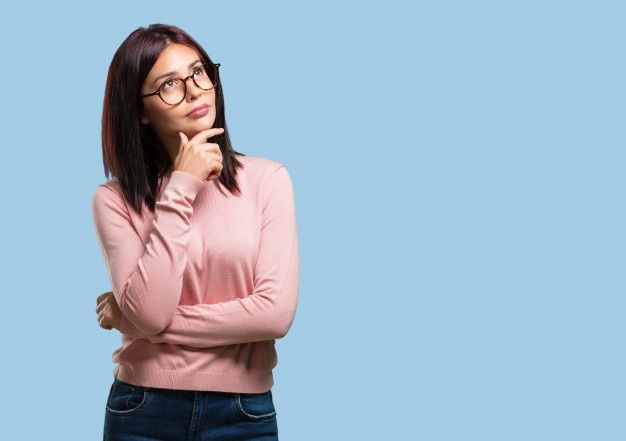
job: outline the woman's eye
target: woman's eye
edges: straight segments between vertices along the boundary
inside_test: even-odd
[[[163,83],[163,87],[171,86],[173,82],[173,80],[171,79],[169,80],[168,80]]]

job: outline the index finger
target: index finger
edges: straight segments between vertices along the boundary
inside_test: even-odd
[[[200,141],[203,141],[211,137],[215,136],[224,132],[224,128],[209,128],[211,129],[206,129],[201,131],[188,141],[188,142],[192,144],[196,143]]]
[[[108,292],[103,293],[97,297],[97,304],[105,297],[113,293],[110,291]]]

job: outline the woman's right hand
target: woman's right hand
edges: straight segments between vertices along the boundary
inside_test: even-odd
[[[224,132],[224,128],[212,128],[201,131],[189,140],[183,132],[179,132],[180,142],[178,153],[174,161],[173,168],[174,171],[183,171],[192,175],[202,180],[211,180],[220,176],[222,169],[222,155],[219,144],[215,143],[202,142],[211,137],[215,136]]]

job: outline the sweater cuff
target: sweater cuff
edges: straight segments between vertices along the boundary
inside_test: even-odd
[[[180,170],[176,170],[172,172],[170,179],[168,183],[168,187],[173,186],[177,188],[180,188],[187,192],[197,193],[202,187],[206,182],[189,173]]]

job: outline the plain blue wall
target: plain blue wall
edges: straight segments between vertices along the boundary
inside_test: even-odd
[[[301,291],[296,319],[288,336],[276,343],[280,355],[273,387],[281,440],[626,440],[625,267],[625,4],[617,1],[331,2],[105,2],[29,2],[4,5],[0,29],[2,65],[0,83],[3,160],[0,171],[3,296],[0,318],[3,346],[0,420],[4,439],[101,440],[105,405],[114,366],[110,356],[120,343],[119,333],[98,328],[94,299],[110,287],[92,223],[90,201],[96,186],[104,181],[99,128],[105,78],[113,53],[131,31],[157,21],[181,26],[200,42],[220,68],[230,131],[236,150],[286,163],[294,182],[301,247]]]

